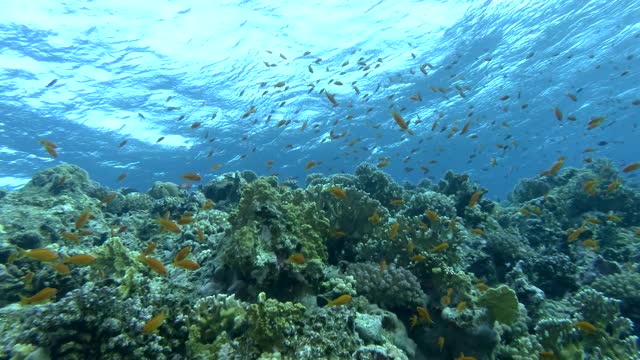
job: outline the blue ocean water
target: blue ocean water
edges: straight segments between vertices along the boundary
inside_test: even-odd
[[[146,190],[155,181],[183,182],[181,174],[197,171],[205,181],[222,172],[249,169],[261,175],[276,173],[282,178],[297,177],[302,184],[307,173],[351,173],[362,161],[379,165],[399,182],[417,183],[426,177],[437,181],[447,169],[468,174],[490,191],[486,196],[503,198],[521,178],[534,176],[549,168],[561,156],[566,156],[565,166],[583,167],[586,158],[609,158],[617,168],[640,160],[637,144],[639,97],[640,1],[623,0],[519,1],[327,1],[309,2],[225,1],[52,1],[3,2],[0,18],[0,187],[13,189],[24,185],[36,172],[64,161],[87,169],[91,177],[106,186],[123,186]],[[59,156],[53,159],[37,141],[45,139],[57,143]],[[391,115],[395,110],[406,120],[413,135],[401,130]],[[589,131],[588,124],[593,117],[607,117],[600,125]],[[338,105],[334,107],[324,92],[332,93]],[[120,182],[115,179],[125,171],[129,176]],[[557,120],[554,108],[562,112],[562,120]],[[317,166],[304,170],[311,160]]]

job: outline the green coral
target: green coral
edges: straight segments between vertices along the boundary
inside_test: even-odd
[[[250,305],[247,311],[247,317],[249,325],[249,329],[248,334],[262,351],[267,351],[273,349],[284,349],[283,339],[296,335],[297,329],[303,324],[305,308],[302,304],[289,302],[283,303],[273,299],[267,299],[265,293],[260,293],[258,297],[258,303]]]
[[[479,304],[487,308],[493,320],[495,320],[505,324],[511,324],[517,318],[518,312],[518,301],[514,290],[506,285],[501,285],[495,288],[490,288],[483,293],[478,300]]]
[[[275,259],[285,259],[295,252],[302,252],[307,260],[316,259],[326,262],[328,255],[324,240],[329,227],[327,219],[319,215],[315,204],[307,199],[304,192],[277,186],[270,178],[262,178],[248,185],[244,188],[239,206],[231,215],[230,221],[234,229],[223,245],[223,260],[226,264],[238,269],[245,274],[250,274],[253,270],[260,269],[266,264],[275,263]]]
[[[233,295],[228,296],[220,294],[215,296],[206,297],[199,300],[195,305],[192,312],[189,317],[189,336],[186,345],[187,356],[192,359],[202,359],[219,358],[221,353],[238,346],[233,344],[235,339],[241,336],[245,329],[247,324],[246,319],[246,304],[235,299]]]

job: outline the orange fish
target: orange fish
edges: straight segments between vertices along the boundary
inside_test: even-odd
[[[330,189],[329,187],[329,192],[336,198],[341,200],[346,198],[347,197],[346,193],[343,188],[337,187],[331,187]]]
[[[54,261],[58,258],[58,254],[48,249],[42,248],[33,249],[26,251],[22,249],[18,249],[19,251],[19,258],[27,257],[36,260],[46,262]]]
[[[418,316],[421,321],[425,321],[430,324],[434,323],[433,322],[430,315],[428,311],[425,307],[419,306],[415,309],[417,309]]]
[[[174,263],[180,261],[184,259],[191,253],[192,248],[191,246],[187,246],[183,248],[175,255],[175,256],[173,260]]]
[[[640,169],[640,162],[635,162],[625,167],[623,170],[624,173],[628,173],[634,171],[638,169]]]
[[[189,127],[192,129],[194,129],[200,127],[202,124],[202,122],[195,122]]]
[[[368,219],[371,224],[375,225],[379,223],[380,221],[380,216],[376,210],[372,216]]]
[[[156,220],[160,226],[162,230],[165,230],[178,234],[182,231],[181,230],[180,228],[176,223],[169,219],[170,213],[166,212],[164,216],[165,217],[162,217],[158,216]]]
[[[389,229],[388,234],[389,239],[394,239],[397,235],[399,229],[399,225],[396,221],[396,223],[392,224],[391,228]]]
[[[554,106],[553,109],[554,114],[557,120],[560,121],[562,120],[563,116],[561,110],[556,106]]]
[[[347,304],[352,301],[352,296],[348,294],[344,294],[332,300],[328,301],[328,302],[326,306],[339,306]]]
[[[335,99],[334,95],[331,94],[326,91],[324,93],[329,100],[333,105],[334,107],[339,105]]]
[[[309,161],[306,165],[304,169],[306,172],[306,170],[310,170],[312,168],[316,166],[316,162],[314,161]]]
[[[176,266],[184,269],[193,271],[199,269],[200,265],[194,261],[188,259],[185,259],[172,263]]]
[[[56,144],[50,141],[46,140],[40,140],[39,142],[52,157],[57,158],[58,156],[57,149],[56,151],[57,146]]]
[[[117,195],[116,193],[111,193],[107,195],[100,200],[100,204],[105,204],[113,200]]]
[[[201,181],[201,179],[202,179],[200,175],[196,173],[187,173],[180,176],[184,179],[190,181]]]
[[[91,214],[90,213],[90,209],[86,208],[80,215],[76,221],[75,224],[75,229],[79,229],[85,226],[87,223]]]
[[[479,190],[475,192],[474,192],[471,197],[469,201],[468,207],[473,208],[471,207],[475,206],[483,192]]]
[[[202,205],[202,209],[205,210],[209,210],[213,208],[214,204],[214,203],[211,199],[207,199],[207,201]]]
[[[463,128],[460,133],[460,135],[462,135],[466,134],[470,125],[471,121],[469,121],[471,120],[467,121],[463,127]]]
[[[288,261],[294,263],[299,264],[299,265],[304,263],[305,262],[305,258],[303,254],[301,253],[295,253],[290,256],[289,255]]]
[[[432,210],[427,210],[426,212],[425,210],[425,215],[429,218],[432,224],[436,224],[439,222],[439,218],[436,212]]]
[[[145,256],[150,254],[156,248],[157,244],[154,242],[149,242],[149,243],[143,253],[144,255]]]
[[[620,179],[616,179],[616,180],[607,186],[607,192],[610,193],[616,190],[617,188],[621,183]]]
[[[401,129],[411,135],[413,135],[413,133],[408,127],[408,125],[401,115],[397,112],[393,111],[392,113],[392,117],[393,117],[395,121]]]
[[[560,157],[558,161],[554,163],[549,171],[549,174],[554,175],[556,174],[563,165],[565,158],[563,155],[562,157]]]
[[[70,272],[70,268],[66,265],[63,263],[57,263],[53,265],[53,269],[58,273],[61,275],[68,275]]]
[[[432,250],[438,252],[446,250],[449,246],[448,242],[445,242],[441,243],[432,247]]]
[[[120,174],[116,180],[117,182],[118,180],[118,182],[123,180],[124,179],[129,175],[125,172],[126,173],[122,173],[121,176]]]
[[[145,256],[143,256],[139,259],[143,262],[148,266],[155,272],[161,275],[165,276],[167,275],[167,271],[164,265],[158,260],[157,259]]]
[[[606,118],[606,116],[604,117],[592,117],[589,122],[587,128],[589,130],[593,129],[600,125]]]
[[[36,304],[47,300],[53,297],[58,291],[57,289],[48,287],[43,289],[34,295],[30,297],[21,297],[20,303],[21,305],[32,304]]]
[[[597,329],[594,325],[589,322],[585,321],[580,321],[573,323],[573,327],[588,333],[592,333],[597,331]]]
[[[78,243],[80,242],[80,237],[79,233],[75,232],[62,232],[62,237],[66,240]]]
[[[145,323],[144,328],[143,326],[142,333],[144,334],[148,334],[158,329],[162,324],[166,318],[166,316],[164,313],[160,313]]]
[[[96,259],[96,258],[90,255],[86,254],[79,254],[73,256],[67,257],[62,261],[65,263],[71,263],[77,265],[84,266],[89,265],[97,260]]]
[[[587,181],[583,186],[584,191],[589,195],[591,196],[595,196],[596,194],[596,190],[595,192],[594,188],[598,183],[599,182],[595,179],[594,179]]]
[[[584,225],[581,225],[579,228],[572,232],[570,234],[567,239],[568,242],[572,242],[577,240],[579,237],[586,229]]]

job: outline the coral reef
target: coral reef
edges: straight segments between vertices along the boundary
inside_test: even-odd
[[[401,186],[374,166],[362,164],[353,175],[309,175],[305,188],[292,181],[242,172],[222,174],[199,189],[188,190],[171,183],[156,183],[146,194],[127,189],[111,190],[94,183],[81,168],[65,164],[39,173],[23,189],[0,196],[0,358],[21,358],[200,359],[311,359],[322,358],[383,359],[450,358],[507,359],[567,358],[630,359],[637,355],[640,293],[638,230],[640,199],[636,190],[619,178],[608,162],[596,162],[584,169],[570,169],[521,181],[506,203],[497,204],[467,175],[449,172],[435,185]]]

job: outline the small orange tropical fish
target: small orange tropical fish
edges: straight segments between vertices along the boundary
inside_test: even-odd
[[[347,196],[345,190],[340,187],[330,187],[329,190],[330,193],[336,198],[341,200],[346,198]]]
[[[151,241],[147,246],[145,250],[143,251],[143,255],[146,256],[150,254],[155,249],[157,245],[155,242]]]
[[[640,169],[640,162],[635,162],[625,167],[623,170],[624,173],[628,173],[634,171],[638,169]]]
[[[610,193],[616,190],[621,183],[620,179],[617,179],[610,184],[609,184],[607,188],[607,192]]]
[[[36,260],[46,262],[54,261],[58,258],[58,254],[48,249],[42,248],[34,249],[24,251],[26,250],[19,249],[19,258],[27,257]]]
[[[416,308],[418,315],[418,316],[421,321],[425,321],[430,324],[434,323],[433,322],[430,315],[428,311],[425,307],[419,306]]]
[[[380,216],[376,210],[372,216],[368,219],[371,224],[375,225],[379,223],[380,221]]]
[[[190,181],[201,181],[201,179],[202,179],[200,175],[196,173],[187,173],[180,176],[184,179]]]
[[[305,263],[305,258],[303,254],[301,253],[295,253],[291,255],[290,255],[288,259],[289,262],[295,263],[299,265]]]
[[[339,306],[347,304],[352,301],[352,296],[348,294],[344,294],[332,300],[328,301],[328,302],[326,306]]]
[[[306,170],[310,170],[312,168],[316,166],[316,162],[314,161],[308,161],[304,169],[306,172]]]
[[[594,187],[598,184],[598,180],[594,179],[587,181],[583,186],[584,191],[589,195],[591,196],[595,196],[596,194]]]
[[[21,305],[32,304],[36,304],[47,300],[53,297],[58,291],[57,289],[48,287],[43,289],[34,295],[30,297],[21,297],[20,303]]]
[[[80,234],[77,232],[62,232],[61,234],[64,239],[70,241],[78,243],[80,242]]]
[[[324,93],[325,95],[333,105],[334,107],[339,105],[335,99],[334,95],[330,94],[329,92],[325,91]]]
[[[100,205],[105,204],[113,200],[117,195],[117,193],[111,193],[107,195],[100,200]]]
[[[217,163],[213,165],[212,165],[210,169],[211,170],[215,170],[221,167],[221,164]]]
[[[75,223],[75,229],[79,229],[85,226],[87,223],[91,214],[90,213],[90,208],[85,208],[78,218]]]
[[[63,263],[55,263],[57,264],[53,264],[53,268],[58,274],[63,275],[68,275],[70,272],[70,268],[66,265]]]
[[[479,191],[474,192],[471,197],[469,201],[468,207],[471,208],[476,205],[480,197],[483,193],[481,190],[477,190]]]
[[[96,261],[96,257],[86,254],[77,254],[79,255],[75,255],[68,257],[67,257],[62,261],[65,263],[71,263],[75,265],[85,266],[90,264]]]
[[[40,143],[44,148],[52,157],[57,158],[58,156],[57,149],[56,151],[57,146],[56,144],[50,141],[46,140],[39,140]]]
[[[387,263],[385,259],[381,260],[379,264],[380,266],[380,271],[383,273],[385,271],[387,267]]]
[[[584,225],[584,224],[579,227],[579,228],[572,232],[570,234],[567,239],[568,242],[572,242],[577,240],[579,237],[586,229]]]
[[[162,217],[158,216],[156,220],[160,226],[161,230],[166,230],[177,234],[181,233],[181,231],[180,227],[176,223],[169,219],[170,213],[166,212],[164,216],[165,217]]]
[[[157,259],[145,256],[143,256],[139,259],[143,262],[152,270],[157,273],[163,276],[167,276],[167,271],[165,266],[158,260]]]
[[[606,118],[606,116],[604,117],[592,117],[589,122],[587,128],[589,130],[591,130],[595,128],[601,124]]]
[[[428,210],[424,213],[428,217],[432,224],[436,224],[439,222],[439,218],[436,212],[432,210]]]
[[[443,336],[439,336],[437,341],[440,353],[441,351],[442,353],[444,346],[445,342],[445,338]]]
[[[194,271],[200,268],[199,264],[189,259],[182,259],[184,260],[177,261],[173,263],[173,265],[184,269]]]
[[[448,242],[444,242],[442,243],[441,243],[432,247],[432,251],[434,251],[438,252],[443,251],[449,248],[449,244]]]
[[[124,179],[129,175],[125,172],[126,173],[122,173],[121,176],[120,174],[116,180],[117,182],[118,180],[118,182],[123,180]]]
[[[144,334],[148,334],[155,331],[156,330],[160,327],[166,318],[166,316],[164,313],[160,313],[145,323],[144,328],[143,326],[142,333]]]
[[[572,324],[572,326],[587,333],[592,333],[597,331],[597,329],[594,325],[589,322],[585,321],[578,321]]]
[[[559,158],[559,160],[554,163],[549,171],[549,174],[554,175],[558,172],[563,165],[564,162],[566,158],[563,156]]]
[[[392,112],[392,117],[393,117],[395,121],[401,129],[411,135],[413,135],[413,133],[408,127],[408,125],[401,115],[397,112],[393,111],[395,112]]]
[[[563,116],[563,115],[560,109],[556,106],[554,106],[553,109],[554,114],[557,120],[560,121],[562,120]]]
[[[207,199],[207,200],[202,206],[202,210],[209,210],[213,208],[214,204],[214,203],[211,199]]]
[[[184,259],[191,253],[192,248],[191,246],[187,246],[183,248],[175,255],[175,256],[173,260],[174,263],[180,261]]]
[[[399,225],[396,221],[396,223],[393,223],[390,229],[389,228],[388,235],[389,239],[394,239],[397,235],[399,229]]]

